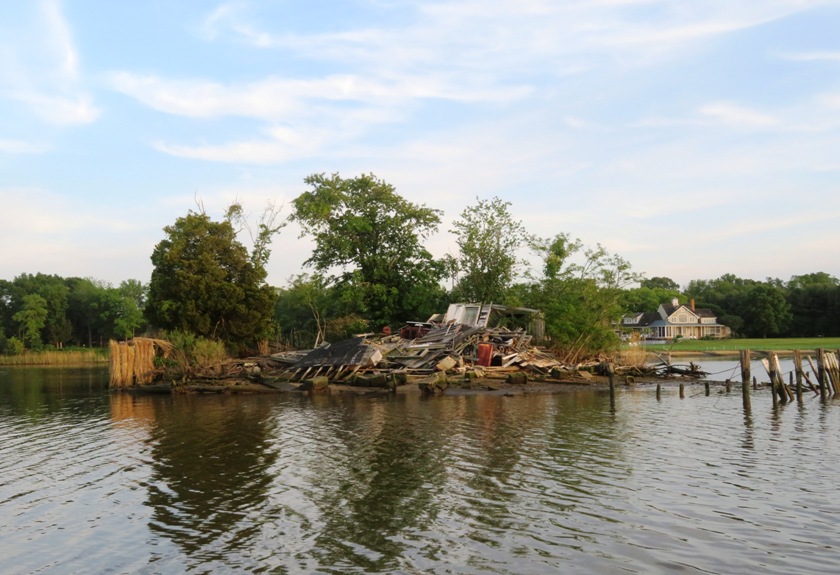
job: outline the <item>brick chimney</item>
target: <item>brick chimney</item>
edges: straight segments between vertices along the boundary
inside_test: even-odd
[[[696,311],[695,308],[695,302],[694,298],[691,298],[689,304],[690,302],[690,308],[692,311],[692,312]]]

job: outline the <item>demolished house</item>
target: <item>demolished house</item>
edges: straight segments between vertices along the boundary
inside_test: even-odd
[[[524,371],[534,376],[547,376],[552,369],[561,367],[560,360],[534,346],[544,335],[544,320],[538,310],[492,304],[470,303],[455,303],[450,305],[445,314],[439,314],[424,322],[409,322],[395,335],[366,334],[332,344],[326,344],[301,356],[271,356],[277,361],[284,361],[289,365],[285,372],[291,381],[324,376],[333,382],[349,382],[358,376],[399,373],[408,376],[425,376],[442,372],[466,373],[478,367],[484,375]]]

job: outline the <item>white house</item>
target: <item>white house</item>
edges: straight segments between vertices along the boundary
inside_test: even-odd
[[[646,339],[671,340],[679,336],[689,339],[714,338],[725,338],[731,335],[730,328],[717,322],[717,318],[711,310],[706,308],[695,308],[693,299],[687,304],[680,304],[675,297],[670,304],[661,304],[656,312],[650,313],[638,313],[625,316],[621,322],[621,328],[625,330],[639,330]]]

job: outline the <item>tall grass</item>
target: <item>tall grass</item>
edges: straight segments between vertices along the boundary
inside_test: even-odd
[[[109,353],[107,348],[94,348],[92,349],[50,350],[37,352],[33,351],[26,351],[21,354],[13,355],[0,355],[0,365],[10,366],[43,365],[70,366],[75,365],[106,364],[109,359]]]

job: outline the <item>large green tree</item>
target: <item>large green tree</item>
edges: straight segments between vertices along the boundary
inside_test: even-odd
[[[233,352],[255,347],[259,340],[270,336],[275,298],[274,290],[265,283],[266,273],[262,262],[267,261],[269,233],[250,255],[243,244],[238,240],[231,219],[241,210],[229,209],[227,218],[221,221],[214,221],[204,212],[190,212],[163,229],[167,237],[157,244],[151,257],[153,269],[145,311],[146,316],[152,325],[169,330],[178,330],[224,341]]]
[[[31,349],[40,349],[42,346],[41,331],[44,327],[48,316],[48,308],[47,301],[42,297],[35,293],[31,293],[23,297],[22,305],[20,311],[14,314],[12,319],[18,323],[22,341]]]
[[[585,248],[580,240],[572,239],[567,234],[559,234],[552,238],[533,240],[533,247],[543,261],[543,276],[522,291],[522,304],[543,310],[545,316],[546,332],[556,350],[562,353],[567,361],[574,362],[586,356],[612,350],[618,345],[618,339],[614,330],[614,323],[619,320],[624,311],[622,304],[623,291],[626,286],[639,281],[639,275],[632,271],[630,264],[619,255],[609,253],[600,245],[590,249]]]
[[[307,263],[322,273],[332,272],[331,282],[337,283],[347,296],[358,303],[360,313],[373,322],[373,328],[428,316],[437,307],[442,290],[438,284],[443,272],[442,264],[434,260],[422,243],[439,225],[441,211],[409,202],[398,194],[393,186],[371,174],[345,179],[337,175],[313,174],[304,180],[311,189],[294,199],[292,218],[302,226],[302,234],[314,237],[315,247]]]
[[[790,308],[782,288],[769,282],[761,282],[751,287],[743,309],[744,327],[745,332],[748,336],[759,337],[778,336],[784,334],[791,319]]]
[[[452,225],[460,255],[456,258],[459,276],[454,292],[456,298],[472,302],[505,302],[507,291],[512,284],[521,261],[517,253],[528,238],[522,223],[515,219],[510,212],[511,203],[495,197],[490,200],[477,198],[476,205],[467,207]]]

